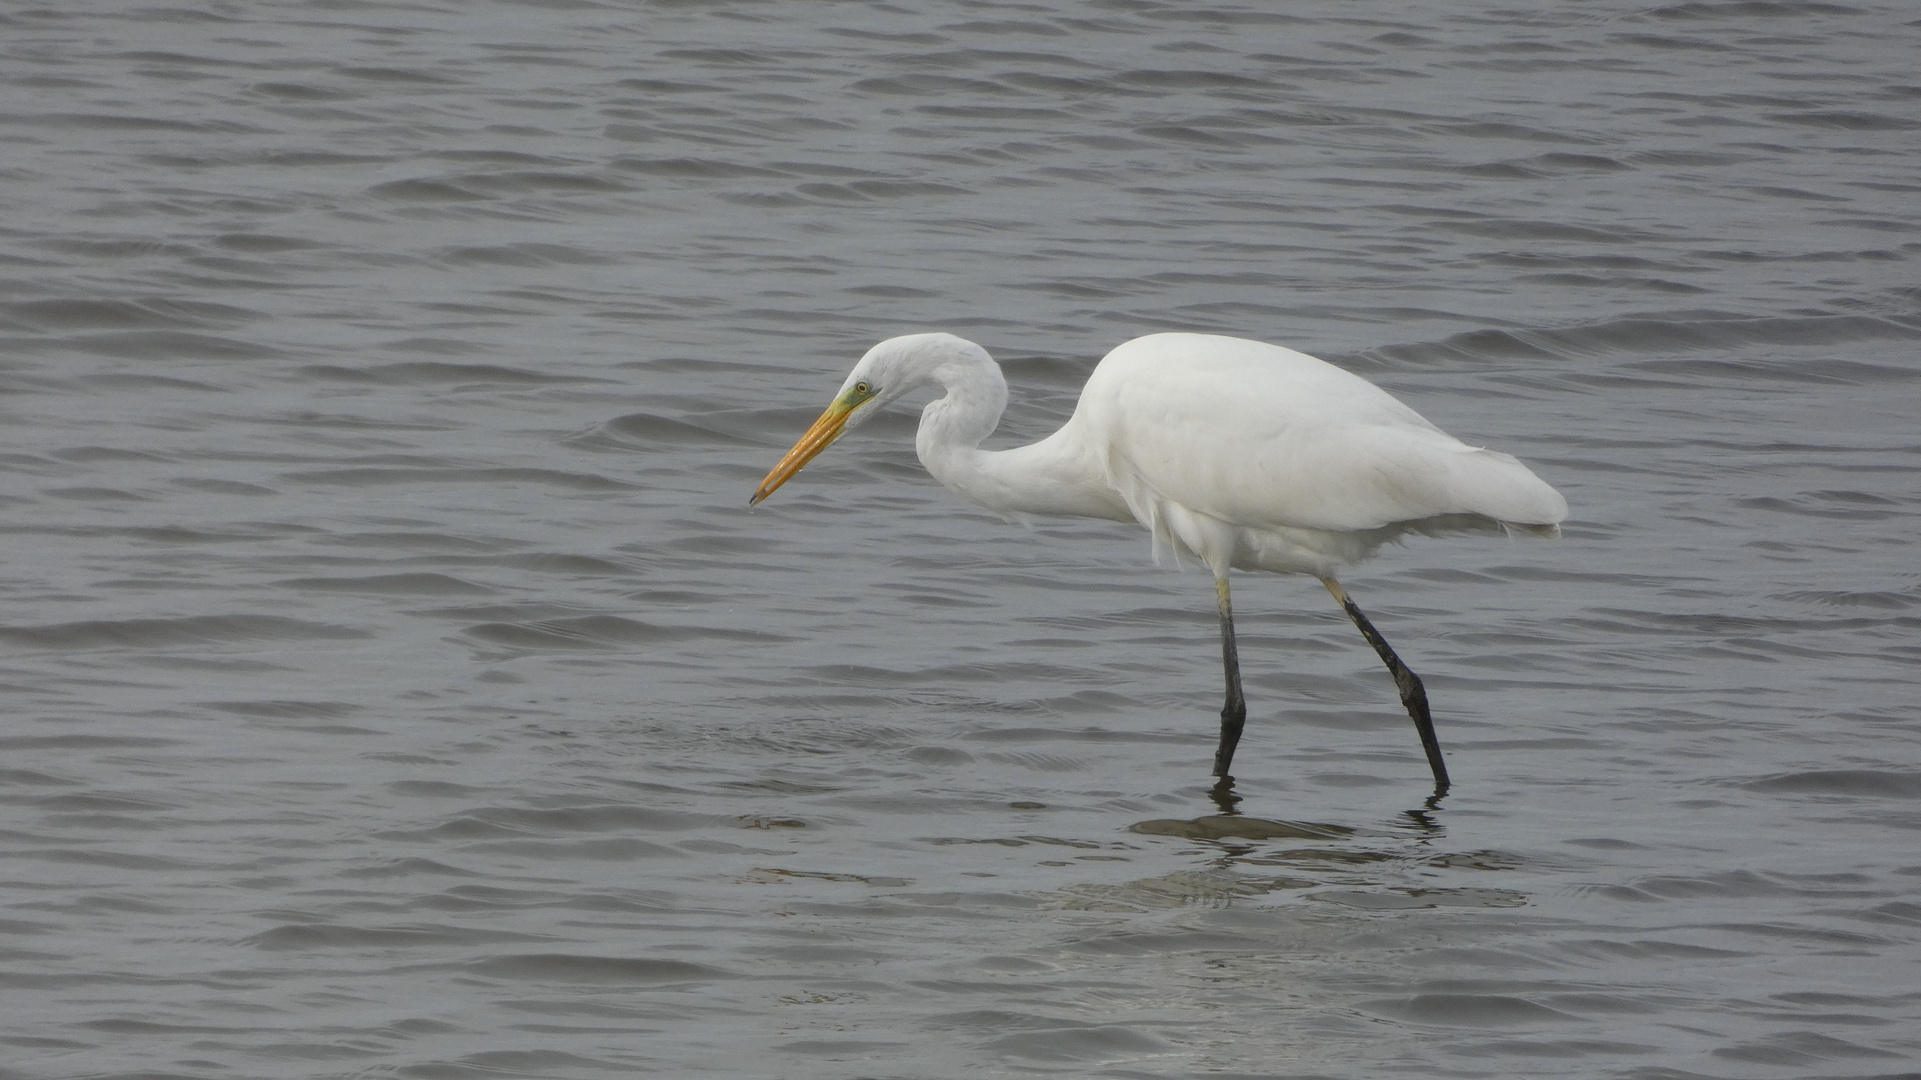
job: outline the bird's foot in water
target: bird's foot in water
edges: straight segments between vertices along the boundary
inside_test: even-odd
[[[1217,782],[1209,791],[1209,797],[1223,815],[1238,815],[1237,805],[1243,798],[1233,792],[1234,781],[1232,776],[1222,775],[1217,778]]]

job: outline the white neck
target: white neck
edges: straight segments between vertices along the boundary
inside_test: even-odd
[[[1012,520],[1031,515],[1069,515],[1134,520],[1124,501],[1108,490],[1102,466],[1077,440],[1064,437],[1073,421],[1048,438],[1034,444],[1004,451],[981,450],[980,443],[996,428],[1007,404],[1008,390],[998,365],[982,350],[945,357],[929,374],[947,393],[924,408],[916,439],[917,454],[931,475],[960,497]]]

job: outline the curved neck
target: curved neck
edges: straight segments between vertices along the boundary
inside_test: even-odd
[[[928,374],[947,392],[924,408],[916,439],[916,452],[931,474],[952,488],[944,473],[966,465],[966,458],[998,425],[1008,401],[1008,389],[1000,368],[983,350],[976,355],[964,354],[945,359]]]
[[[916,439],[917,455],[932,476],[960,497],[1011,520],[1031,515],[1091,516],[1131,522],[1132,513],[1104,481],[1104,469],[1073,432],[1074,420],[1041,442],[1004,451],[982,451],[979,444],[997,427],[1008,401],[1008,388],[998,365],[982,351],[976,355],[948,358],[929,374],[947,393],[924,408]]]

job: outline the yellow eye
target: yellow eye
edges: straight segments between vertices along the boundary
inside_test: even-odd
[[[856,384],[853,389],[857,394],[866,395],[872,393],[870,383],[863,381]]]

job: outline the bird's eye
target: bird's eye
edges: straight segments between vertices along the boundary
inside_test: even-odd
[[[864,395],[871,393],[871,387],[869,383],[863,381],[856,384],[854,389],[856,393]]]

